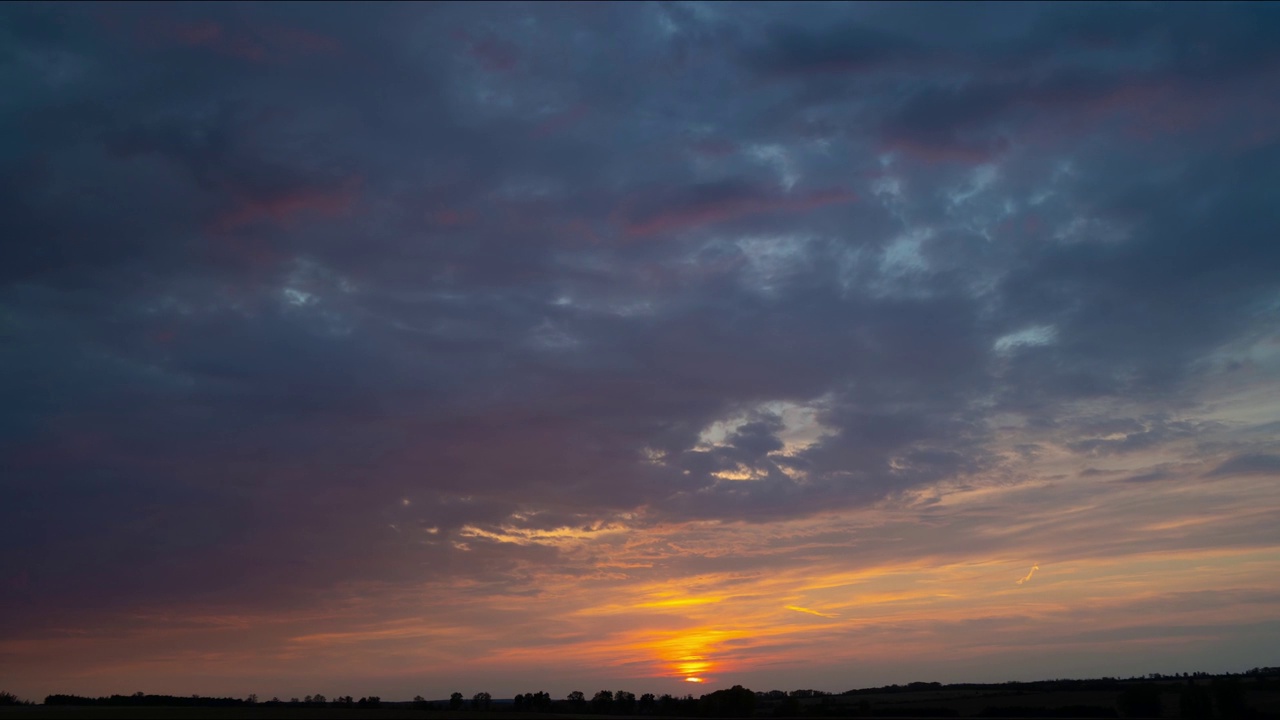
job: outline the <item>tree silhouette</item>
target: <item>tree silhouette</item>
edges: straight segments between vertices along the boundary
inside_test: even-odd
[[[487,692],[477,692],[472,699],[472,710],[485,710],[489,709],[491,702],[491,695]]]
[[[463,702],[463,695],[459,692],[453,692],[450,696],[449,708],[452,710],[458,710],[462,708]]]
[[[604,714],[610,712],[614,700],[612,691],[601,690],[594,695],[591,701],[591,709],[595,712]]]
[[[734,685],[731,689],[720,690],[701,697],[698,704],[701,715],[716,717],[751,717],[754,711],[756,700],[756,694],[740,685]]]
[[[580,711],[586,706],[585,694],[581,691],[576,690],[569,693],[566,699],[575,711]]]
[[[634,714],[637,702],[636,701],[636,696],[632,693],[624,690],[620,690],[614,693],[614,704],[617,714],[628,715]]]

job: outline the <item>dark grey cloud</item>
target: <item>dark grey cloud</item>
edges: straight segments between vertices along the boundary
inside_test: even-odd
[[[750,64],[765,75],[805,73],[857,73],[879,70],[904,61],[921,57],[931,51],[905,38],[860,25],[850,25],[836,29],[828,28],[808,32],[800,28],[781,26],[769,32],[767,43],[750,54]]]
[[[691,519],[763,522],[870,504],[915,488],[1010,469],[995,416],[1020,415],[1021,427],[1059,430],[1061,447],[1098,459],[1196,442],[1224,426],[1190,418],[1204,384],[1253,367],[1244,347],[1268,338],[1280,261],[1276,243],[1277,109],[1265,92],[1277,78],[1274,7],[1064,6],[745,6],[195,6],[7,5],[0,75],[12,89],[0,109],[0,360],[6,404],[0,415],[0,487],[7,495],[0,577],[26,576],[14,624],[76,597],[113,607],[222,592],[228,601],[267,602],[358,578],[403,579],[450,571],[507,578],[521,562],[554,562],[554,550],[498,544],[466,531]],[[1212,475],[1265,471],[1266,447],[1221,465]],[[1135,403],[1124,415],[1099,419],[1086,402]],[[820,427],[798,442],[797,411]]]
[[[1211,477],[1219,477],[1237,475],[1253,475],[1257,474],[1270,475],[1280,472],[1280,456],[1269,454],[1247,454],[1234,457],[1222,463],[1207,474]]]

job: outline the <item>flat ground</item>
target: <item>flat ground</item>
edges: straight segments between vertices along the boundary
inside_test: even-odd
[[[621,716],[612,715],[606,716],[501,712],[473,713],[449,713],[395,708],[370,709],[292,708],[207,708],[53,707],[36,706],[19,708],[0,708],[0,720],[27,718],[34,720],[58,719],[119,720],[138,718],[144,720],[173,718],[179,720],[248,720],[252,718],[312,720],[409,720],[561,720],[620,720]],[[890,720],[904,720],[903,716],[895,715]],[[643,720],[654,720],[654,716],[642,716]],[[859,720],[877,720],[873,715]],[[939,702],[926,707],[940,707]],[[660,720],[681,720],[677,718],[663,718]]]
[[[180,720],[248,720],[252,718],[264,718],[284,720],[424,720],[546,720],[557,718],[574,718],[580,720],[609,716],[563,715],[504,712],[456,713],[390,707],[373,709],[257,707],[204,708],[141,707],[38,706],[0,707],[0,720],[47,720],[85,718],[89,720],[122,720],[136,718],[143,720],[174,718]]]

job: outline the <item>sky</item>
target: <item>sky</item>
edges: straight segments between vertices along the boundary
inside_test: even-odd
[[[46,694],[379,695],[385,699],[606,689],[680,694],[739,684],[758,690],[1247,670],[1280,657],[1280,4],[741,4],[689,2],[634,4],[3,4],[0,9],[0,548],[0,688],[37,701]]]

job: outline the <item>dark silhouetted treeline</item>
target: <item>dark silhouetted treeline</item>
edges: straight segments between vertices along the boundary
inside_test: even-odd
[[[307,696],[303,699],[294,698],[286,702],[274,697],[271,701],[260,702],[255,694],[243,699],[224,697],[154,695],[138,692],[131,695],[115,695],[96,698],[62,694],[50,695],[45,698],[44,705],[55,706],[130,707],[291,707],[314,708],[328,707],[337,708],[381,708],[381,700],[378,696],[362,697],[357,700],[351,696],[340,696],[329,699],[320,694]]]
[[[991,684],[918,682],[846,691],[838,695],[813,689],[754,691],[738,685],[696,697],[646,693],[640,695],[624,690],[601,690],[591,695],[576,690],[559,700],[544,691],[521,693],[510,700],[496,700],[486,691],[468,697],[454,691],[447,700],[430,701],[419,695],[410,703],[385,703],[378,697],[308,695],[301,699],[259,701],[255,694],[245,698],[135,694],[93,697],[59,694],[46,696],[45,706],[154,707],[359,708],[408,707],[426,711],[544,713],[706,718],[772,717],[957,717],[961,715],[953,703],[965,702],[970,716],[989,718],[1013,717],[1032,718],[1125,718],[1174,717],[1210,720],[1243,720],[1280,717],[1261,712],[1253,705],[1262,694],[1280,695],[1280,668],[1267,667],[1236,674],[1187,673],[1126,678],[1066,679]],[[1041,694],[1079,693],[1111,699],[1104,705],[1037,706]],[[0,692],[0,705],[32,705],[9,692]],[[976,710],[972,702],[989,698],[1004,703]]]
[[[49,695],[44,700],[44,705],[59,706],[98,706],[121,707],[237,707],[254,704],[249,700],[226,697],[222,698],[198,696],[186,696],[152,695],[139,692],[130,695],[114,695],[95,698],[63,694]]]
[[[656,695],[652,693],[637,694],[624,690],[601,690],[588,697],[583,691],[574,691],[562,700],[555,700],[545,691],[518,694],[508,703],[493,701],[488,693],[479,693],[467,702],[462,693],[454,692],[448,701],[431,702],[417,697],[413,706],[424,709],[463,711],[508,710],[514,712],[641,716],[718,717],[750,717],[755,710],[758,694],[738,684],[728,689],[719,690],[696,698],[692,695],[676,696],[670,694]]]

